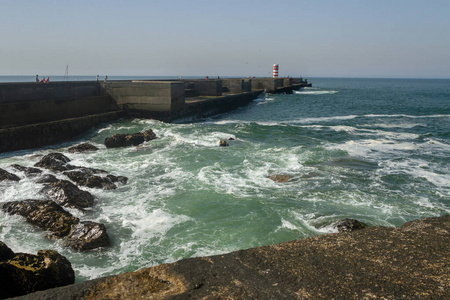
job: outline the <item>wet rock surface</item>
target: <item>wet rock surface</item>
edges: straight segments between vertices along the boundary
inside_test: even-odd
[[[149,141],[157,138],[156,134],[150,129],[148,130],[147,130],[143,132],[144,138],[145,141]]]
[[[51,250],[40,250],[36,255],[21,253],[15,253],[8,248],[10,252],[7,258],[0,256],[0,299],[18,296],[46,289],[63,286],[74,283],[75,275],[70,263],[66,258],[55,251]],[[7,246],[2,242],[0,242],[0,251]]]
[[[29,199],[29,200],[9,202],[4,203],[2,206],[2,210],[12,215],[20,215],[26,218],[27,222],[44,230],[51,231],[56,237],[63,237],[69,234],[73,225],[78,223],[79,219],[73,216],[56,203],[50,200],[37,200]]]
[[[225,140],[220,140],[219,142],[219,146],[224,147],[229,146],[229,143]]]
[[[37,168],[30,167],[26,167],[16,164],[10,165],[16,170],[24,172],[27,177],[31,177],[40,175],[43,171]]]
[[[126,184],[128,182],[128,178],[124,176],[117,176],[109,174],[109,175],[106,176],[110,181],[114,183],[119,182],[123,184]]]
[[[60,153],[51,153],[42,157],[40,161],[33,166],[43,168],[50,170],[54,172],[60,172],[74,169],[75,167],[67,163],[70,162],[70,159],[64,155]]]
[[[111,137],[107,137],[104,142],[105,146],[108,148],[126,147],[131,146],[136,146],[143,143],[145,140],[143,133],[138,132],[140,133],[128,134],[117,134]]]
[[[190,258],[169,264],[165,264],[115,276],[106,277],[27,295],[21,299],[46,299],[184,299],[188,298],[199,299],[450,299],[450,293],[450,215],[437,218],[430,218],[409,222],[398,228],[377,226],[353,232],[330,234],[209,257]]]
[[[89,221],[82,221],[74,226],[71,232],[65,241],[65,245],[77,250],[83,251],[97,248],[110,246],[110,242],[109,237],[107,234],[105,226],[103,224]]]
[[[145,141],[149,141],[157,138],[155,133],[150,129],[145,131],[131,134],[117,134],[112,136],[105,139],[104,143],[107,148],[113,148],[122,147],[137,146],[141,144]]]
[[[65,244],[70,247],[76,250],[88,250],[100,247],[106,247],[110,245],[109,237],[103,224],[87,221],[81,221],[66,211],[61,206],[50,200],[31,200],[7,202],[2,205],[2,210],[12,215],[18,214],[26,218],[29,223],[46,231],[52,231],[48,238],[65,238]]]
[[[15,255],[13,251],[4,243],[1,240],[0,242],[0,262],[5,261],[11,259]]]
[[[0,182],[3,181],[20,181],[20,178],[16,175],[9,172],[5,170],[0,168]]]
[[[89,143],[84,143],[68,148],[68,152],[71,153],[80,153],[90,151],[95,151],[99,150],[98,147],[95,146]]]
[[[59,180],[58,178],[51,174],[46,174],[36,180],[36,183],[42,183],[40,184],[51,183],[58,182]]]
[[[102,177],[91,174],[89,172],[79,171],[65,171],[67,172],[62,173],[71,179],[71,180],[75,182],[79,185],[84,186],[91,188],[98,188],[108,190],[115,189],[118,187],[107,177]]]
[[[50,197],[55,202],[62,206],[76,208],[82,210],[89,207],[93,206],[94,202],[94,198],[89,192],[80,190],[78,187],[69,181],[65,180],[57,180],[56,182],[52,182],[45,185],[41,191]]]
[[[354,219],[350,219],[346,218],[346,219],[341,220],[333,224],[333,228],[337,228],[339,232],[348,232],[357,230],[367,228],[367,226],[366,224]]]
[[[271,174],[267,177],[270,179],[276,182],[283,183],[289,181],[292,177],[291,175],[287,174]]]

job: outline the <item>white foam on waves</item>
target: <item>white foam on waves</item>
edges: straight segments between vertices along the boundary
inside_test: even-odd
[[[298,95],[319,95],[334,94],[338,93],[338,91],[332,90],[319,90],[312,88],[303,88],[305,89],[295,90],[294,89],[294,93]]]

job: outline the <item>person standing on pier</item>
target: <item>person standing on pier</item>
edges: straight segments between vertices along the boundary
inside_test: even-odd
[[[37,74],[35,79],[36,83],[39,83],[39,79]]]

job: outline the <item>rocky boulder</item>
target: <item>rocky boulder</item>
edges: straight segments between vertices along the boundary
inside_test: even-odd
[[[128,179],[127,177],[123,176],[117,176],[109,174],[109,175],[106,176],[107,178],[111,180],[111,182],[115,183],[118,182],[125,184],[127,183]]]
[[[37,163],[33,166],[48,169],[55,172],[60,172],[74,169],[75,167],[67,163],[70,162],[70,159],[64,155],[60,153],[51,153],[47,155],[46,155]]]
[[[105,146],[108,148],[126,147],[129,146],[136,146],[143,143],[145,141],[144,134],[140,132],[139,133],[129,134],[117,134],[111,137],[107,137],[104,142]]]
[[[94,198],[89,192],[80,190],[78,187],[69,181],[65,180],[58,180],[58,181],[46,184],[44,188],[41,191],[49,196],[55,202],[62,206],[76,208],[82,210],[89,207],[93,206],[94,202]]]
[[[90,174],[89,172],[79,171],[65,171],[67,172],[62,173],[71,179],[71,180],[75,182],[79,185],[88,187],[93,188],[101,188],[107,190],[115,189],[118,187],[107,177],[102,177]]]
[[[62,237],[69,235],[72,229],[72,226],[78,223],[79,219],[73,216],[53,201],[49,200],[25,200],[23,201],[5,202],[2,207],[3,211],[12,215],[20,215],[26,218],[27,222],[44,230],[51,231],[53,236]]]
[[[30,167],[26,167],[16,164],[10,165],[16,170],[24,172],[27,177],[37,176],[38,175],[42,173],[42,170],[41,170],[37,168]]]
[[[368,226],[367,225],[359,221],[354,219],[350,219],[346,218],[346,219],[341,220],[333,224],[333,228],[337,228],[339,233],[344,232],[349,232],[357,230],[366,228]]]
[[[60,180],[53,175],[51,174],[45,174],[45,175],[37,179],[36,182],[37,183],[45,184],[57,182]]]
[[[276,182],[283,183],[289,181],[292,177],[291,175],[287,174],[271,174],[267,177],[270,179]]]
[[[229,143],[225,140],[220,140],[219,145],[220,146],[222,147],[229,146]]]
[[[2,288],[0,290],[0,299],[8,298],[23,295],[42,290],[73,284],[75,280],[75,274],[69,261],[57,252],[52,250],[40,250],[36,255],[21,253],[14,254],[6,260],[0,261],[0,280]]]
[[[157,138],[156,134],[150,129],[148,130],[147,130],[143,132],[144,138],[145,141],[149,141]]]
[[[4,243],[1,240],[0,242],[0,262],[5,261],[11,259],[15,255],[13,251]]]
[[[54,202],[49,200],[23,200],[25,201],[7,202],[2,205],[2,210],[12,215],[17,214],[25,217],[28,222],[44,230],[53,232],[48,236],[50,239],[57,238],[65,238],[65,244],[70,247],[77,250],[88,250],[100,247],[106,247],[110,245],[110,239],[103,224],[86,221],[80,222],[80,220],[72,215]]]
[[[69,148],[68,151],[70,153],[78,153],[90,151],[97,151],[98,149],[97,147],[89,143],[83,143]]]
[[[19,181],[20,179],[19,177],[14,174],[11,173],[5,170],[0,168],[0,182],[3,181]]]
[[[68,246],[74,249],[82,251],[94,249],[96,248],[110,246],[110,242],[109,237],[106,232],[104,224],[88,221],[84,221],[75,225],[64,243]]]

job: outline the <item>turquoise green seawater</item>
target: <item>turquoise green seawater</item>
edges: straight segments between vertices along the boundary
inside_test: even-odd
[[[13,163],[31,166],[38,160],[33,155],[59,151],[68,156],[72,164],[104,169],[114,174],[128,176],[129,182],[115,190],[86,189],[96,197],[95,207],[83,214],[75,210],[69,210],[80,218],[104,223],[112,240],[111,248],[85,252],[76,252],[62,247],[61,243],[47,240],[43,232],[26,223],[23,218],[0,213],[0,239],[17,252],[36,252],[40,249],[57,249],[72,262],[78,281],[129,271],[190,257],[211,255],[333,232],[332,223],[343,218],[355,218],[370,225],[399,226],[413,219],[449,214],[450,210],[450,80],[352,79],[336,79],[316,78],[311,80],[314,86],[290,95],[264,95],[246,106],[229,113],[188,124],[169,124],[145,119],[125,120],[94,129],[79,139],[52,147],[0,155],[0,167],[10,171]],[[14,170],[23,179],[17,183],[0,183],[0,202],[28,199],[46,199],[39,191],[41,186]],[[140,146],[120,149],[106,149],[103,144],[105,137],[118,133],[132,133],[152,128],[158,138]],[[99,147],[100,151],[81,154],[69,154],[66,148],[85,140]],[[268,179],[269,174],[288,174],[293,177],[288,182],[280,183]],[[218,147],[219,139],[234,138],[228,147]]]

